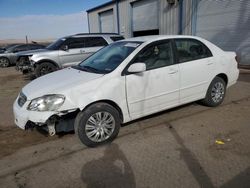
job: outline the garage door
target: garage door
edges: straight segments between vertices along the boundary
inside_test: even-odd
[[[225,50],[231,50],[236,51],[240,59],[240,64],[250,64],[250,0],[199,0],[197,11],[196,35],[203,37],[218,45],[220,47]]]
[[[113,33],[114,31],[114,21],[113,10],[110,10],[103,12],[99,14],[100,22],[100,31],[102,32]]]
[[[159,19],[158,12],[159,14],[158,7],[158,0],[140,0],[142,1],[137,1],[133,3],[132,4],[132,28],[133,32],[138,32],[144,31],[145,34],[149,33],[150,35],[150,31],[155,32],[153,31],[159,32]],[[157,34],[159,33],[154,33]]]

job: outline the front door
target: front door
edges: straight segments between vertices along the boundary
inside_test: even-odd
[[[95,36],[91,37],[85,37],[84,40],[84,47],[85,47],[83,51],[83,59],[81,60],[84,60],[94,53],[96,52],[105,46],[109,45],[108,44],[107,41],[102,37]]]
[[[60,49],[59,52],[59,56],[62,67],[66,67],[78,64],[79,63],[83,60],[84,52],[84,38],[82,37],[78,37],[80,38],[69,38],[64,42],[63,46],[67,46],[69,48],[66,50]]]
[[[165,41],[156,42],[145,47],[142,51],[138,53],[135,59],[132,63],[141,62],[146,63],[146,71],[141,73],[129,74],[129,72],[126,76],[126,81],[127,101],[130,115],[132,119],[134,119],[157,112],[171,107],[179,105],[179,65],[175,64],[172,47],[171,41],[167,40],[163,40]]]

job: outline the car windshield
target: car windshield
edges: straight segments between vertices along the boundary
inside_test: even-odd
[[[65,38],[61,38],[57,40],[46,47],[46,49],[51,50],[58,50],[59,48],[66,39]]]
[[[110,45],[103,48],[78,65],[73,67],[74,68],[85,71],[90,72],[98,73],[100,74],[104,74],[109,73],[116,69],[122,62],[124,60],[142,43],[140,42],[136,42],[125,41],[121,42],[118,42],[110,44]]]
[[[10,46],[9,46],[5,48],[7,50],[4,52],[9,53],[13,52],[16,47],[20,45],[12,45]]]

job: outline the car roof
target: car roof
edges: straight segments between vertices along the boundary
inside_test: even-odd
[[[79,33],[77,34],[71,35],[64,38],[73,37],[78,37],[87,36],[85,37],[92,36],[90,37],[96,36],[100,36],[98,37],[103,36],[107,36],[114,37],[123,36],[116,33]]]
[[[151,42],[159,40],[169,39],[180,38],[188,38],[195,39],[199,39],[201,38],[189,35],[152,35],[148,36],[137,37],[121,40],[124,41],[130,41],[145,42]]]

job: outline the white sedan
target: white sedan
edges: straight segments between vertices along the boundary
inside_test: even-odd
[[[121,124],[161,111],[195,101],[200,100],[206,105],[215,107],[222,103],[227,88],[236,83],[239,73],[237,66],[237,58],[235,52],[225,52],[210,42],[200,38],[191,36],[146,36],[116,42],[102,49],[78,65],[73,67],[54,72],[39,78],[31,82],[22,89],[13,106],[16,125],[24,130],[34,126],[46,128],[50,135],[63,131],[74,130],[84,144],[92,147],[113,140],[118,134]]]

